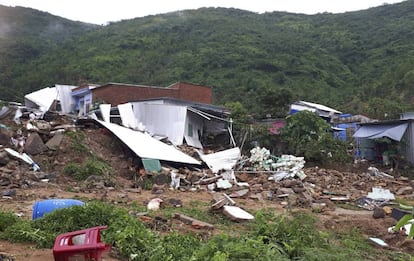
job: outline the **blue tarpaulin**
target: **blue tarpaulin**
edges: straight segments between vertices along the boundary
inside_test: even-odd
[[[400,141],[406,130],[408,126],[408,123],[403,123],[402,124],[398,124],[376,125],[369,125],[363,126],[359,129],[357,130],[353,136],[357,138],[366,138],[373,139],[385,137],[398,141]]]

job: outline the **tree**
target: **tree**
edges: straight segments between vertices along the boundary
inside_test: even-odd
[[[289,108],[289,105],[293,102],[294,98],[292,93],[290,90],[277,88],[259,88],[256,92],[256,97],[255,101],[256,105],[254,109],[255,113],[255,118],[261,119],[266,118],[276,118],[285,117]]]
[[[225,104],[225,107],[229,109],[231,113],[231,117],[233,122],[233,132],[234,138],[237,144],[241,145],[243,141],[244,137],[250,128],[251,120],[247,110],[245,108],[240,102],[229,102]]]
[[[365,111],[367,112],[369,117],[376,119],[382,120],[385,119],[399,119],[401,113],[404,112],[404,107],[400,102],[396,101],[394,101],[382,98],[375,97],[375,98],[370,99],[367,103]]]
[[[343,162],[348,161],[349,157],[346,150],[346,144],[340,140],[334,139],[333,135],[331,131],[331,126],[324,120],[315,113],[308,111],[302,111],[288,117],[286,121],[286,126],[281,129],[281,136],[283,141],[287,142],[289,152],[297,156],[303,156],[308,161],[320,162],[322,163],[335,161]]]

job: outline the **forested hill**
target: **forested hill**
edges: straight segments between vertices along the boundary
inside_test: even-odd
[[[22,99],[22,95],[25,91],[42,88],[40,86],[32,85],[29,78],[27,77],[27,73],[36,73],[36,68],[24,67],[24,65],[57,48],[63,43],[68,40],[78,36],[90,30],[99,27],[95,25],[76,22],[33,9],[20,7],[9,7],[0,5],[0,99],[11,100]],[[48,77],[44,73],[42,77]],[[31,69],[26,72],[27,68]]]
[[[0,88],[3,99],[14,99],[30,91],[55,84],[78,84],[81,79],[94,83],[118,82],[166,86],[177,81],[185,81],[214,87],[215,103],[221,103],[239,101],[259,118],[267,114],[280,117],[284,112],[283,107],[287,101],[299,99],[322,103],[351,113],[363,113],[379,118],[386,112],[390,114],[410,109],[414,96],[414,0],[409,0],[398,4],[386,5],[361,11],[338,14],[325,13],[314,15],[293,14],[282,12],[259,14],[235,9],[215,8],[205,8],[181,11],[112,23],[106,26],[92,28],[88,25],[78,23],[78,31],[63,42],[50,38],[57,47],[33,56],[23,53],[8,65],[13,69],[8,73],[0,72]],[[32,17],[32,26],[43,17],[44,12]],[[40,39],[30,43],[34,45],[44,42]],[[15,12],[28,12],[23,7]],[[4,22],[0,19],[0,28],[4,27]],[[54,17],[57,21],[63,18]]]

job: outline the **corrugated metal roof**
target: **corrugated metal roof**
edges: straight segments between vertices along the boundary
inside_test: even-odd
[[[174,162],[200,165],[201,163],[195,159],[188,155],[178,150],[174,147],[157,140],[147,134],[129,129],[116,124],[111,123],[98,120],[95,120],[100,124],[106,128],[110,131],[116,136],[125,144],[137,155],[142,158],[155,159]]]
[[[304,105],[315,108],[315,109],[330,112],[341,114],[343,113],[332,108],[328,107],[327,106],[315,103],[303,101],[298,101],[299,105]]]

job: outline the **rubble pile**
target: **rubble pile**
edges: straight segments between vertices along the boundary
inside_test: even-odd
[[[187,168],[177,169],[169,167],[164,167],[162,172],[153,174],[155,180],[165,180],[157,185],[154,193],[158,194],[163,192],[168,185],[171,189],[194,192],[201,190],[216,193],[220,192],[235,198],[240,197],[263,201],[264,200],[272,201],[276,204],[292,207],[322,207],[335,208],[334,202],[344,202],[372,210],[377,206],[387,202],[368,197],[371,190],[386,189],[392,194],[409,199],[414,199],[414,190],[413,185],[406,176],[397,178],[385,173],[378,175],[378,171],[372,171],[372,167],[361,173],[347,172],[316,167],[304,168],[305,161],[300,157],[296,157],[292,155],[283,155],[279,157],[272,156],[265,148],[255,148],[248,160],[241,158],[234,168],[235,170],[224,170],[218,173],[204,169],[198,169],[192,170]]]
[[[172,165],[163,161],[151,159],[142,159],[144,166],[137,170],[131,178],[134,180],[132,188],[151,189],[153,194],[162,194],[169,190],[179,190],[183,192],[205,191],[213,194],[217,193],[226,195],[215,202],[214,208],[221,209],[225,206],[236,205],[228,198],[244,198],[261,201],[265,200],[288,207],[335,208],[334,202],[348,202],[371,210],[385,202],[367,197],[370,192],[379,188],[387,189],[389,193],[408,198],[414,198],[413,184],[405,177],[396,178],[373,167],[369,167],[365,173],[344,172],[316,167],[305,168],[305,158],[292,155],[274,156],[265,148],[256,147],[251,150],[249,156],[240,155],[239,148],[232,148],[219,152],[199,153],[197,159],[205,163],[199,167],[188,164]],[[80,131],[80,126],[74,125],[73,118],[57,114],[41,119],[33,112],[25,112],[17,108],[2,109],[0,116],[1,129],[0,136],[1,147],[0,152],[0,186],[5,196],[12,194],[12,190],[18,188],[31,188],[56,183],[62,173],[54,172],[51,166],[47,173],[37,159],[44,157],[49,158],[48,163],[65,165],[72,160],[64,156],[66,151],[60,148],[65,130]],[[86,191],[113,189],[107,186],[100,176],[91,176],[84,181]],[[196,150],[189,146],[179,146],[179,151],[193,157],[197,156]],[[228,213],[230,208],[223,211]],[[62,162],[56,161],[61,158]]]
[[[8,194],[9,189],[24,188],[44,187],[47,183],[56,181],[57,174],[53,172],[45,172],[46,169],[41,168],[35,159],[47,158],[55,156],[63,138],[63,133],[68,129],[72,130],[76,128],[71,118],[51,113],[47,113],[49,121],[38,119],[34,112],[24,111],[20,106],[4,106],[1,111],[0,117],[0,189],[5,189],[4,194]]]

